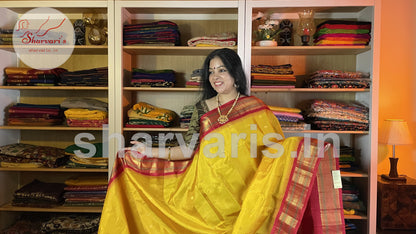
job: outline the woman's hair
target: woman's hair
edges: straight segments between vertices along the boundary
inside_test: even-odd
[[[215,57],[219,57],[232,77],[234,78],[237,91],[244,95],[248,95],[247,92],[247,83],[245,73],[244,73],[241,60],[238,54],[233,50],[226,48],[221,48],[223,49],[218,49],[211,52],[206,58],[203,65],[202,72],[202,99],[208,99],[218,94],[213,88],[210,83],[209,78],[209,69],[210,61]]]

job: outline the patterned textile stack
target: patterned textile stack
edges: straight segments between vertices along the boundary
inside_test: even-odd
[[[159,128],[170,127],[174,125],[177,120],[178,115],[173,111],[167,109],[159,108],[150,104],[143,102],[139,102],[132,107],[127,113],[129,120],[125,127],[138,127],[155,128]]]
[[[280,107],[274,106],[267,106],[272,110],[273,114],[277,117],[281,126],[282,130],[306,130],[309,126],[303,121],[303,117],[301,113],[301,109],[295,108]]]
[[[27,168],[48,167],[53,168],[58,167],[64,165],[68,161],[68,157],[63,149],[47,146],[40,146],[28,144],[20,143],[15,143],[7,145],[0,146],[0,163],[1,167],[12,167]]]
[[[223,33],[219,33],[211,35],[196,37],[192,38],[187,41],[188,46],[194,47],[195,46],[199,47],[206,46],[228,47],[236,46],[237,44],[237,36],[235,33],[231,32],[225,32]]]
[[[132,76],[131,85],[135,87],[173,87],[175,84],[175,73],[174,71],[169,69],[159,70],[147,70],[135,68],[132,71]]]
[[[108,114],[107,109],[108,104],[104,102],[95,99],[85,98],[67,98],[61,103],[61,107],[67,109],[63,112],[66,118],[67,125],[73,127],[101,127],[105,124],[108,124]]]
[[[58,84],[60,74],[65,72],[68,70],[61,68],[57,68],[46,70],[39,70],[30,68],[14,67],[7,67],[4,69],[5,75],[5,84],[9,86],[54,86]]]
[[[318,25],[316,32],[314,35],[314,45],[321,46],[349,46],[368,45],[370,41],[371,37],[371,22],[356,21],[336,20],[328,20]]]
[[[69,168],[108,168],[108,157],[103,157],[103,143],[90,143],[95,147],[95,151],[94,155],[90,156],[88,155],[91,153],[87,145],[78,145],[74,144],[69,146],[65,148],[66,155],[69,155],[69,161],[63,166]],[[83,155],[78,155],[74,152],[80,151]]]
[[[314,100],[307,103],[305,107],[300,109],[304,110],[304,116],[307,122],[312,124],[312,129],[323,130],[357,131],[364,131],[368,130],[369,126],[369,111],[368,107],[358,103],[347,103],[339,101],[323,100]]]
[[[13,43],[13,30],[15,29],[0,29],[0,45],[12,45]]]
[[[107,190],[108,182],[107,177],[79,177],[66,180],[64,185],[68,185],[64,189],[65,191],[63,195],[65,199],[64,206],[102,206],[104,202]]]
[[[195,69],[192,73],[189,81],[186,82],[185,86],[188,87],[193,88],[191,87],[196,88],[201,86],[201,82],[202,76],[201,78],[202,73],[202,69]]]
[[[59,105],[51,104],[52,105],[31,104],[21,103],[17,103],[6,110],[7,116],[7,124],[17,126],[50,126],[62,124],[63,118],[62,110]]]
[[[358,170],[358,168],[355,155],[354,150],[352,147],[346,146],[340,146],[340,156],[339,160],[340,170],[343,171],[354,171]]]
[[[124,25],[123,30],[123,39],[124,45],[147,45],[180,46],[180,33],[177,24],[173,22],[169,21],[158,21],[156,22],[147,23],[139,24],[132,24]]]
[[[49,208],[58,206],[62,204],[64,200],[63,196],[65,184],[61,183],[46,183],[35,179],[30,183],[25,185],[16,191],[13,196],[12,204],[13,206],[28,207],[42,207]]]
[[[195,108],[195,106],[193,105],[187,105],[185,106],[184,106],[180,113],[180,127],[183,128],[188,128],[189,126],[192,115]]]
[[[294,88],[296,84],[296,78],[293,74],[292,65],[290,64],[286,64],[282,65],[278,65],[274,66],[270,65],[251,65],[251,87],[256,88],[264,87],[271,88]]]
[[[371,83],[370,74],[365,72],[348,72],[337,70],[318,70],[312,74],[306,82],[308,88],[369,88]]]
[[[5,234],[32,233],[30,234],[51,233],[69,233],[76,234],[93,233],[97,233],[100,220],[100,214],[67,214],[45,213],[22,213],[15,223],[11,226],[5,229],[0,231],[0,233]]]
[[[98,86],[103,87],[108,86],[108,68],[106,67],[102,67],[100,68],[96,68],[84,70],[80,70],[71,72],[64,72],[60,74],[60,78],[59,85],[62,86]]]
[[[342,182],[342,192],[343,206],[344,214],[350,214],[365,213],[366,209],[362,201],[360,200],[359,195],[359,191],[355,185],[350,181],[343,179]]]

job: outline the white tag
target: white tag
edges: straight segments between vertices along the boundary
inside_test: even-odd
[[[340,170],[333,170],[332,173],[334,187],[335,189],[340,188],[342,188],[342,182],[341,177]]]

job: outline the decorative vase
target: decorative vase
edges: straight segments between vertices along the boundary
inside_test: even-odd
[[[297,34],[301,37],[302,45],[303,46],[308,46],[309,44],[310,39],[313,35],[315,31],[314,16],[314,11],[310,9],[307,9],[303,11],[298,13],[299,17],[299,23],[297,29]]]
[[[256,44],[259,46],[266,47],[272,47],[277,46],[277,42],[273,40],[262,40],[260,42],[259,40]]]

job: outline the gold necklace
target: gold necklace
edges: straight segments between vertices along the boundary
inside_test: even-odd
[[[233,104],[229,110],[226,115],[222,115],[220,108],[219,96],[217,93],[217,100],[218,104],[217,108],[219,116],[218,119],[217,119],[220,124],[223,124],[229,121],[228,116],[231,112],[235,106],[237,102],[240,95],[239,91],[235,99]]]

